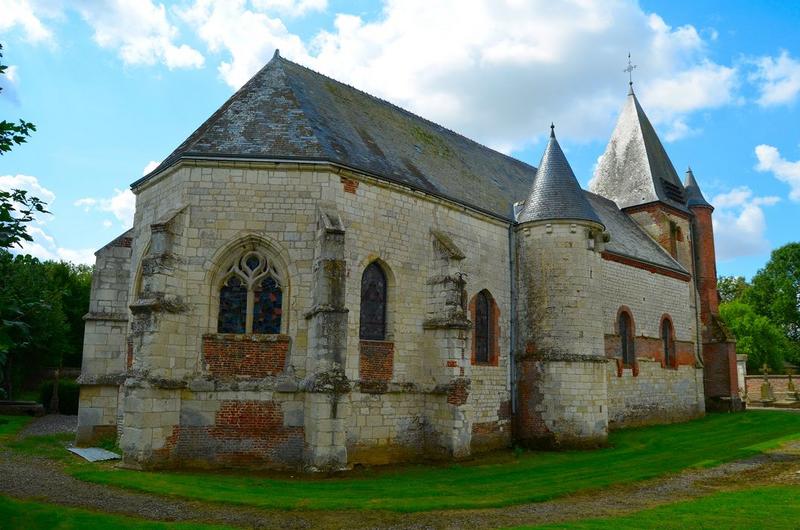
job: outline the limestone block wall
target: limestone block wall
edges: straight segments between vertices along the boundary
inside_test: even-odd
[[[623,264],[612,260],[603,260],[603,310],[601,319],[605,336],[606,356],[613,360],[607,367],[610,426],[614,427],[683,420],[701,416],[704,412],[702,371],[697,362],[697,315],[695,311],[694,285],[690,282]],[[631,313],[634,330],[634,347],[637,363],[635,367],[622,367],[617,324],[618,312],[624,307]],[[672,322],[677,353],[677,367],[664,366],[660,327],[664,315],[668,315]]]
[[[122,381],[127,368],[127,353],[128,303],[132,231],[128,231],[96,252],[96,259],[91,288],[89,312],[84,316],[85,328],[81,375],[78,381],[81,385],[76,443],[80,445],[90,444],[100,437],[115,436],[117,430],[118,386]]]
[[[137,403],[170,391],[169,412],[159,421],[124,403],[124,437],[129,466],[174,459],[190,461],[216,447],[228,459],[268,463],[297,456],[295,449],[277,449],[301,436],[307,445],[333,444],[313,458],[320,461],[329,453],[339,459],[345,445],[366,454],[378,447],[405,447],[415,452],[430,441],[454,455],[469,452],[471,425],[478,422],[493,432],[507,424],[509,395],[508,358],[510,290],[508,274],[508,230],[504,223],[427,196],[358,175],[343,176],[329,168],[288,165],[206,163],[186,163],[137,190],[130,297],[156,309],[149,318],[130,327],[136,345],[132,368],[136,378],[122,400]],[[313,268],[317,217],[321,202],[332,207],[343,220],[345,235],[347,346],[343,366],[349,379],[356,385],[365,373],[382,385],[364,394],[357,391],[340,396],[334,405],[327,394],[306,394],[310,351],[307,312],[312,309]],[[236,242],[250,237],[267,247],[284,276],[281,341],[233,348],[217,335],[218,281],[225,258],[236,252]],[[499,353],[496,366],[481,367],[481,381],[471,396],[470,332],[459,329],[456,340],[438,340],[436,332],[423,329],[434,257],[432,229],[447,232],[466,257],[458,264],[467,279],[465,298],[485,289],[490,292],[499,310]],[[380,260],[389,280],[388,335],[373,366],[361,371],[358,329],[361,272],[375,259]],[[253,432],[268,424],[279,431],[283,441],[249,452],[242,449],[253,441],[252,435],[236,442],[217,434],[234,429],[227,419],[239,411],[256,423],[239,422],[241,432]],[[186,430],[193,405],[185,389],[199,378],[217,385],[203,396],[201,430]],[[287,411],[265,404],[278,389],[302,402],[303,421],[284,424]],[[221,383],[257,385],[260,394],[242,398],[229,398],[218,388]],[[266,362],[261,357],[279,349],[282,362]],[[325,423],[344,421],[345,431],[326,429]],[[168,304],[151,302],[156,291],[167,297]],[[237,358],[225,363],[219,353],[235,352]],[[156,229],[169,234],[156,242]],[[309,399],[323,400],[309,409]],[[435,433],[422,439],[415,432]],[[453,346],[445,356],[440,346]],[[442,387],[441,373],[450,374]],[[355,411],[370,410],[364,418]],[[166,254],[154,251],[166,245]]]
[[[627,369],[620,377],[615,364],[609,363],[607,371],[608,389],[609,428],[616,428],[683,421],[700,417],[704,414],[702,370],[690,365],[683,365],[675,369],[664,369],[660,362],[647,359],[640,359],[636,377]]]

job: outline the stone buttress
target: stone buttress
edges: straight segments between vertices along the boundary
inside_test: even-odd
[[[345,374],[348,311],[345,305],[346,296],[345,227],[334,205],[320,204],[317,213],[316,242],[313,269],[312,306],[306,315],[308,322],[309,343],[306,369],[304,410],[306,441],[306,467],[313,470],[341,469],[347,466],[346,427],[350,412],[349,397],[351,386]]]

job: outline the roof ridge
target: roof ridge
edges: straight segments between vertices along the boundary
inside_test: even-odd
[[[528,166],[536,171],[537,167],[519,159],[491,148],[475,140],[424,117],[414,113],[398,105],[353,86],[338,80],[318,71],[293,61],[278,54],[277,59],[284,61],[340,85],[364,95],[382,104],[389,106],[398,111],[442,130],[478,146],[483,149],[489,150],[510,160]]]

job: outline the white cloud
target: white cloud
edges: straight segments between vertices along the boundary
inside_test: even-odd
[[[134,2],[123,0],[93,0],[79,3],[77,9],[94,30],[94,39],[101,47],[116,49],[124,62],[130,65],[151,65],[161,61],[170,69],[176,68],[201,67],[204,63],[204,57],[196,50],[185,44],[176,45],[174,41],[178,35],[178,29],[168,21],[166,9],[163,4],[155,4],[150,0],[141,0]]]
[[[39,2],[28,0],[0,0],[0,33],[10,30],[18,26],[23,30],[26,39],[31,42],[35,42],[52,41],[53,37],[52,31],[42,23]]]
[[[175,10],[180,18],[195,29],[198,35],[206,44],[212,53],[224,50],[231,56],[231,60],[222,62],[218,68],[221,76],[232,88],[238,88],[258,70],[274,52],[275,48],[279,48],[290,56],[306,57],[305,47],[299,37],[289,32],[281,20],[248,8],[245,0],[196,0],[189,8]]]
[[[41,185],[37,177],[28,175],[18,174],[16,175],[0,175],[0,189],[6,190],[19,189],[28,191],[28,195],[36,197],[48,204],[48,207],[55,199],[55,193]]]
[[[78,264],[82,264],[93,265],[95,261],[94,250],[89,248],[79,249],[72,249],[58,246],[54,240],[48,236],[42,237],[34,235],[34,242],[23,242],[21,249],[12,249],[12,252],[19,254],[29,254],[41,260],[66,261]]]
[[[769,145],[762,144],[755,147],[755,152],[758,162],[755,169],[762,172],[772,172],[777,179],[784,182],[790,186],[790,193],[789,197],[794,201],[800,202],[800,161],[791,162],[783,158],[777,148]]]
[[[664,137],[669,142],[688,135],[694,132],[685,121],[687,115],[698,110],[718,108],[736,102],[735,94],[738,83],[737,69],[720,65],[704,60],[700,64],[678,73],[668,78],[659,78],[646,85],[641,97],[650,118],[654,121],[669,124],[670,128]]]
[[[104,228],[108,229],[112,227],[113,226],[113,222],[111,220],[105,219],[107,220],[103,220],[102,224]]]
[[[328,4],[327,0],[252,0],[252,4],[255,9],[263,11],[274,11],[292,17],[297,17],[302,16],[309,12],[316,11],[325,11]]]
[[[771,106],[792,103],[800,93],[800,61],[792,58],[785,50],[776,58],[767,56],[759,58],[754,61],[758,70],[750,75],[749,79],[756,84],[760,94],[757,102],[763,106]]]
[[[64,260],[73,262],[90,264],[94,263],[93,251],[89,249],[71,249],[59,246],[55,238],[46,231],[42,222],[53,216],[43,216],[36,219],[39,224],[28,224],[25,229],[34,241],[22,241],[19,246],[10,250],[15,253],[29,254],[44,260]],[[48,208],[56,199],[55,193],[41,185],[36,177],[27,175],[1,175],[0,180],[0,189],[6,190],[17,189],[24,189],[28,191],[30,196],[35,196],[48,203]]]
[[[725,260],[745,256],[761,254],[766,252],[770,249],[770,245],[765,236],[767,225],[762,207],[776,204],[780,199],[774,196],[753,196],[752,190],[747,187],[737,187],[728,192],[717,195],[710,201],[716,208],[713,218],[716,251],[718,259]]]
[[[110,212],[122,224],[124,228],[128,228],[132,226],[135,209],[135,195],[128,189],[123,190],[115,189],[113,196],[106,198],[95,198],[89,197],[79,199],[73,203],[75,207],[80,207],[87,211],[95,210],[103,212]]]
[[[151,161],[147,163],[143,170],[143,176],[146,175],[155,169],[160,163],[161,162],[151,160]]]

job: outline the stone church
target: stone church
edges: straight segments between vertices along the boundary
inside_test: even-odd
[[[277,52],[267,64],[150,173],[132,184],[136,205],[134,227],[98,251],[85,337],[77,442],[85,445],[102,436],[117,435],[125,466],[265,466],[316,470],[434,458],[460,458],[513,444],[557,448],[602,446],[612,428],[695,419],[711,408],[739,409],[734,344],[718,321],[712,211],[690,169],[682,183],[631,87],[607,149],[598,164],[590,191],[582,190],[552,130],[538,168],[497,152],[405,110],[283,58]]]

